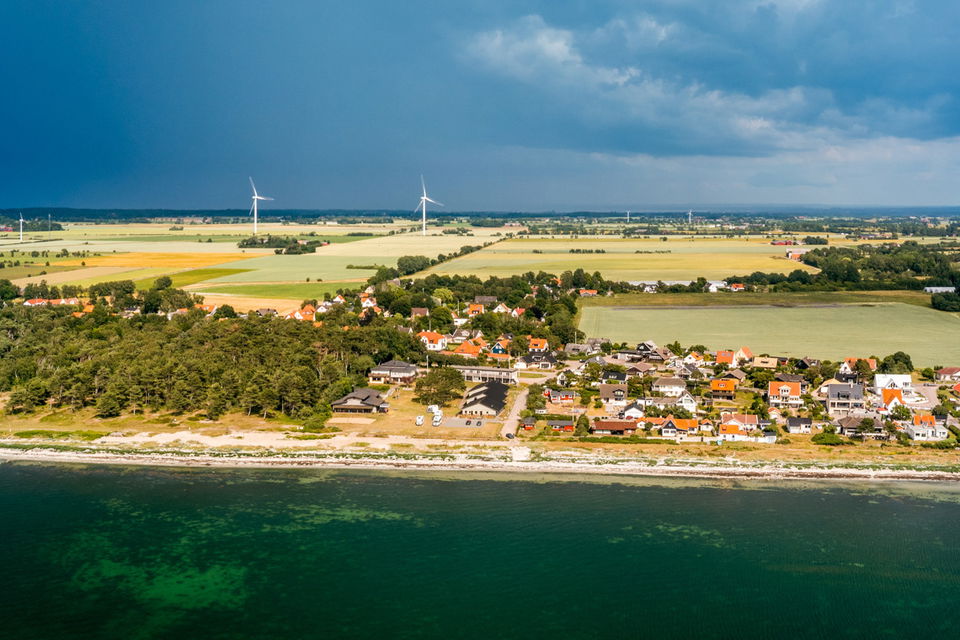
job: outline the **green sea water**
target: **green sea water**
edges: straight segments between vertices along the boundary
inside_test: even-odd
[[[554,478],[285,470],[181,470],[153,468],[0,464],[0,638],[644,638],[951,638],[960,636],[960,544],[960,488],[951,484],[863,484]]]

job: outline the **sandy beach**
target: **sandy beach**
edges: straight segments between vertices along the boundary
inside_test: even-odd
[[[671,458],[625,459],[609,460],[597,456],[563,460],[531,460],[529,448],[520,446],[508,447],[505,455],[482,456],[468,453],[413,453],[397,454],[382,450],[360,451],[337,449],[326,451],[266,451],[262,453],[218,452],[183,449],[121,452],[80,445],[75,448],[32,446],[27,448],[0,441],[0,461],[181,467],[274,468],[306,468],[439,471],[492,472],[580,475],[701,477],[706,478],[802,479],[841,479],[883,481],[959,481],[960,473],[935,470],[818,465],[798,466],[788,461],[759,465],[742,465],[730,460],[710,461],[679,460]]]

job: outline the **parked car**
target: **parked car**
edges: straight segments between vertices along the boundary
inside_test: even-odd
[[[415,422],[417,426],[422,426],[424,422],[424,417],[423,415],[420,415],[416,416]]]

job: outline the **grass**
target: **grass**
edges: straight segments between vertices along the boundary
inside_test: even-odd
[[[834,306],[774,306],[742,305],[730,307],[709,305],[681,308],[649,305],[644,307],[583,306],[579,326],[588,336],[607,337],[615,341],[637,342],[650,339],[662,344],[678,340],[685,345],[702,344],[711,349],[748,346],[755,352],[798,357],[807,356],[835,360],[849,356],[882,356],[901,350],[911,355],[916,366],[948,365],[960,362],[960,318],[912,303],[859,301],[846,304],[835,304],[845,293],[833,299]],[[649,296],[668,298],[673,296]]]
[[[785,259],[785,247],[770,245],[768,239],[752,238],[741,239],[672,237],[666,242],[655,239],[516,239],[503,242],[483,250],[434,267],[429,273],[487,276],[505,276],[532,271],[543,271],[557,274],[578,268],[591,272],[598,271],[608,279],[632,281],[688,281],[701,276],[712,279],[761,271],[787,273],[796,269],[815,271],[805,265]],[[582,249],[601,250],[605,253],[569,254],[570,246]]]
[[[926,307],[930,307],[930,294],[917,291],[833,291],[827,292],[760,293],[746,292],[690,293],[666,294],[623,294],[607,297],[583,298],[580,307],[658,307],[703,306],[751,306],[758,305],[791,306],[856,303],[891,302],[898,302]]]
[[[26,430],[15,432],[13,436],[20,438],[68,439],[88,441],[93,441],[108,434],[104,432],[84,430],[68,431],[40,430]]]
[[[210,294],[231,295],[264,298],[288,299],[293,300],[322,299],[325,293],[334,293],[339,289],[349,288],[359,290],[365,287],[365,281],[356,281],[354,282],[333,282],[285,284],[246,284],[211,286],[205,286],[193,289],[200,294]]]
[[[237,250],[236,252],[210,253],[198,253],[134,252],[114,253],[84,258],[72,258],[63,263],[80,265],[83,261],[86,266],[127,266],[133,268],[160,267],[167,268],[193,268],[206,267],[223,263],[242,260],[246,257]]]

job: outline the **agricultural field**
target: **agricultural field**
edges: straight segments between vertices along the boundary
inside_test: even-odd
[[[577,239],[545,239],[537,238],[511,239],[477,252],[434,267],[428,273],[488,276],[506,276],[532,271],[543,271],[557,274],[580,267],[589,272],[599,271],[607,279],[633,281],[689,281],[701,276],[710,279],[720,279],[733,275],[743,275],[758,271],[788,273],[796,269],[816,271],[810,267],[784,257],[787,247],[769,245],[769,239],[756,237],[735,239],[670,237],[666,242],[657,238],[635,239],[581,238]],[[570,253],[571,248],[589,251],[603,250],[603,253]]]
[[[325,293],[335,294],[336,290],[345,288],[360,289],[366,286],[364,279],[352,282],[324,282],[273,284],[242,284],[213,286],[206,284],[188,287],[191,291],[205,296],[214,295],[241,296],[295,300],[300,301],[310,299],[322,299]],[[178,286],[175,278],[174,285]]]
[[[901,350],[911,355],[916,366],[937,366],[960,361],[960,316],[931,309],[909,300],[892,302],[859,300],[847,292],[838,292],[831,302],[827,294],[818,294],[821,302],[795,300],[793,306],[784,306],[773,300],[768,304],[677,306],[648,305],[642,306],[587,305],[580,312],[580,328],[590,337],[608,337],[615,341],[635,342],[650,339],[662,345],[678,339],[683,345],[702,344],[711,349],[749,346],[754,353],[837,360],[849,356],[882,356]],[[650,298],[673,299],[668,295],[651,295]]]

